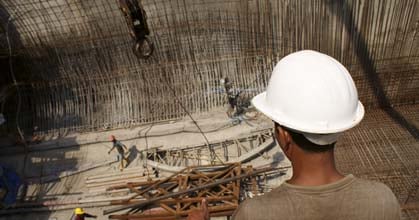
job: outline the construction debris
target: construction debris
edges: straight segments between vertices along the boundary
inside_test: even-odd
[[[263,152],[275,146],[275,142],[273,138],[273,134],[271,129],[266,129],[255,134],[244,137],[234,139],[226,140],[219,142],[210,143],[212,150],[216,153],[215,161],[211,161],[211,152],[209,152],[207,145],[202,145],[187,147],[180,149],[176,148],[172,149],[160,149],[156,148],[146,153],[146,158],[143,154],[143,160],[147,159],[145,164],[154,168],[157,169],[173,173],[178,172],[188,166],[196,166],[212,164],[235,163],[244,163],[256,157],[261,156]]]
[[[124,214],[109,215],[109,219],[176,219],[180,217],[185,217],[201,203],[204,198],[208,201],[210,216],[230,216],[238,206],[240,200],[244,198],[246,194],[245,191],[252,191],[256,193],[259,187],[258,180],[258,175],[276,170],[275,168],[254,169],[250,166],[242,168],[241,163],[232,163],[234,164],[215,165],[188,167],[164,179],[142,182],[124,184],[108,188],[108,190],[116,190],[127,189],[136,193],[128,199],[110,202],[113,205],[120,205],[119,207],[108,209],[104,211],[104,215],[126,210],[130,210]],[[243,182],[251,183],[251,187],[249,187]]]

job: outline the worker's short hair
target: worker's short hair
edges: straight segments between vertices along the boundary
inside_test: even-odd
[[[335,145],[336,142],[328,145],[319,145],[312,142],[307,139],[304,135],[286,127],[282,126],[275,122],[275,126],[278,126],[287,131],[291,136],[294,142],[302,149],[306,152],[311,153],[320,153],[330,151],[334,149]]]

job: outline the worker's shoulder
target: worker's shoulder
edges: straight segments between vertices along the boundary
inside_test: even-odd
[[[385,212],[398,212],[400,206],[398,201],[395,195],[389,187],[383,183],[374,181],[357,178],[354,182],[353,191],[353,198],[357,198],[358,201],[361,206],[363,205],[367,206],[371,209],[375,207],[380,210],[385,210]]]
[[[268,204],[276,200],[280,201],[283,199],[278,198],[278,195],[282,194],[282,191],[273,191],[266,193],[262,195],[254,197],[255,198],[249,199],[247,200],[250,206],[251,205],[259,205],[264,203],[268,203]]]
[[[267,207],[272,204],[278,204],[278,202],[283,202],[287,200],[283,198],[286,198],[289,194],[285,187],[281,186],[279,186],[271,191],[259,196],[247,200],[248,204],[248,206],[260,206]]]
[[[286,215],[287,207],[287,202],[288,200],[286,194],[288,193],[281,188],[283,187],[279,187],[274,190],[263,195],[252,198],[247,198],[244,202],[240,204],[239,208],[237,209],[233,219],[236,220],[259,219],[275,219],[274,216],[282,215]],[[282,207],[279,210],[278,207]]]
[[[356,178],[353,185],[352,195],[351,193],[349,200],[357,204],[359,210],[367,207],[368,212],[373,214],[380,219],[400,219],[400,205],[395,195],[389,187],[383,183],[364,179]]]
[[[380,182],[363,179],[354,177],[354,180],[348,185],[338,190],[333,190],[332,194],[336,196],[342,196],[349,200],[356,200],[366,205],[371,202],[374,203],[374,205],[388,207],[399,207],[398,201],[396,197],[390,188],[386,185]],[[304,199],[306,195],[300,195],[298,191],[292,190],[285,186],[281,185],[270,192],[258,197],[248,200],[246,206],[251,208],[256,207],[268,208],[274,204],[281,205],[284,207],[288,207],[289,204],[297,198],[300,199]],[[376,198],[380,198],[383,202],[379,204],[371,201],[376,201]],[[325,196],[321,193],[318,193],[318,196],[323,197]],[[311,199],[315,194],[310,194]],[[331,191],[329,190],[325,193],[329,194]]]
[[[394,194],[390,188],[386,185],[380,182],[369,180],[359,178],[355,178],[355,180],[352,187],[354,191],[359,192],[359,191],[363,192],[363,195],[367,195],[371,194],[373,196],[377,195],[391,197],[391,198],[395,198]]]

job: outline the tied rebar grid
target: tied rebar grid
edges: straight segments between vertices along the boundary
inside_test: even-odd
[[[402,126],[398,124],[381,109],[377,109],[370,112],[359,126],[345,133],[340,139],[336,147],[336,155],[338,168],[345,173],[351,173],[358,177],[379,181],[384,183],[392,189],[399,201],[403,211],[404,219],[414,219],[418,217],[417,214],[419,198],[419,159],[419,142]],[[396,108],[412,122],[419,123],[418,105],[404,106]]]
[[[23,93],[22,127],[29,128],[36,126],[44,132],[96,130],[105,127],[109,128],[128,127],[139,124],[182,117],[185,113],[174,98],[171,90],[165,86],[164,80],[168,79],[180,101],[192,113],[204,112],[226,103],[220,79],[227,76],[238,90],[244,90],[246,96],[251,97],[264,89],[273,66],[281,57],[294,51],[306,48],[319,50],[337,58],[347,66],[358,86],[360,98],[367,107],[376,107],[384,95],[395,105],[417,103],[419,59],[417,31],[417,1],[396,2],[392,1],[348,1],[349,10],[329,1],[220,1],[186,0],[166,1],[148,0],[142,2],[147,12],[152,40],[156,47],[156,53],[148,60],[138,60],[131,52],[132,42],[116,1],[110,0],[93,0],[89,1],[71,0],[1,0],[2,9],[13,17],[11,31],[13,36],[12,45],[14,57],[19,57],[26,62],[13,63],[21,69],[17,73]],[[360,63],[356,48],[360,46],[360,35],[369,49],[369,56],[375,63],[379,78],[384,82],[379,89],[366,79],[366,74]],[[353,17],[353,25],[358,27],[359,35],[348,35],[352,27],[346,27],[345,20]],[[13,104],[9,109],[9,114],[13,115]],[[377,89],[384,92],[376,94]],[[9,126],[15,123],[12,119]],[[353,15],[349,16],[350,8]]]

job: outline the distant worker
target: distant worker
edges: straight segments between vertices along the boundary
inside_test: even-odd
[[[84,220],[86,218],[97,218],[97,216],[86,213],[84,211],[82,208],[76,208],[74,211],[74,218],[73,216],[72,220]]]
[[[128,165],[129,161],[125,156],[125,151],[127,151],[128,150],[126,146],[116,139],[114,135],[111,135],[110,138],[113,144],[113,146],[108,152],[109,155],[111,151],[116,148],[118,152],[117,160],[120,162],[120,169],[121,171]],[[125,165],[124,163],[125,160]]]
[[[338,171],[335,165],[334,148],[339,136],[345,131],[357,125],[362,119],[364,115],[364,107],[358,99],[357,89],[351,76],[345,67],[335,59],[319,52],[304,50],[286,56],[276,65],[273,71],[266,91],[253,98],[252,102],[255,107],[273,121],[275,138],[285,155],[291,162],[293,171],[290,179],[272,191],[262,196],[246,200],[240,205],[233,215],[233,220],[278,220],[283,219],[296,220],[322,220],[326,219],[365,220],[396,220],[401,218],[400,206],[393,192],[385,185],[381,183],[357,178],[351,174],[345,176]],[[197,217],[189,220],[203,220]]]
[[[234,91],[232,88],[232,81],[231,83],[228,77],[226,77],[220,80],[220,83],[224,85],[224,89],[226,94],[228,105],[227,113],[228,117],[233,118],[231,117],[237,116],[238,100],[239,95],[240,97],[240,92],[236,93],[234,93]]]
[[[31,143],[32,144],[38,144],[42,142],[43,141],[43,137],[37,132],[39,132],[39,128],[38,126],[34,126],[32,134]]]

